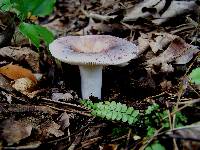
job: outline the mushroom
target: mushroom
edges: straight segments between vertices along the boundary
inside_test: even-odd
[[[138,53],[138,49],[136,45],[126,40],[116,37],[108,35],[86,35],[84,36],[68,36],[59,38],[53,41],[49,46],[50,51],[52,55],[60,61],[74,65],[78,65],[79,67],[81,79],[81,91],[83,99],[87,99],[91,96],[97,97],[101,100],[102,75],[103,66],[110,65],[116,65],[121,64],[127,62],[132,59],[137,57]]]

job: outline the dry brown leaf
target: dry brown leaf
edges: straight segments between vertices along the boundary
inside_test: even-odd
[[[152,32],[147,34],[141,33],[141,35],[138,39],[138,41],[139,49],[141,53],[148,49],[150,47],[153,52],[156,53],[160,50],[164,50],[162,49],[164,48],[172,41],[177,38],[178,38],[178,36],[162,32],[158,33]]]
[[[153,17],[152,22],[158,25],[159,25],[173,17],[177,16],[178,15],[192,11],[197,11],[198,5],[194,2],[196,1],[184,1],[186,0],[178,1],[172,1],[169,7],[165,11],[166,0],[145,0],[138,4],[128,10],[123,20],[125,22],[130,21],[134,21],[138,19],[139,18],[148,18],[148,17],[152,18],[153,15]],[[163,10],[163,13],[159,13],[162,12]]]
[[[56,101],[63,100],[68,101],[74,98],[71,93],[52,93],[52,100]]]
[[[59,119],[58,122],[59,120],[59,125],[60,125],[62,130],[66,129],[68,126],[69,128],[70,122],[69,123],[70,116],[65,112],[61,114],[58,119]]]
[[[47,138],[51,135],[53,135],[57,137],[64,135],[64,131],[63,133],[60,129],[59,131],[60,126],[61,125],[59,125],[53,121],[47,121],[43,123],[42,123],[39,128],[38,130],[41,135],[41,137],[46,138]]]
[[[10,83],[5,77],[0,74],[0,88],[2,88],[10,92],[14,90],[10,84]]]
[[[107,144],[103,146],[100,150],[117,150],[118,146],[117,144]]]
[[[7,141],[8,145],[11,145],[15,143],[19,143],[20,141],[21,140],[30,136],[31,135],[32,127],[30,124],[25,123],[17,121],[10,119],[8,120],[6,120],[1,123],[0,126],[2,128],[1,135],[2,138]]]
[[[12,86],[14,88],[18,91],[20,91],[22,93],[27,92],[32,88],[33,88],[35,84],[32,82],[33,81],[28,78],[19,78],[18,80],[17,78]]]
[[[66,29],[65,25],[61,22],[59,18],[57,19],[56,19],[51,22],[47,24],[42,25],[47,28],[51,31],[53,32],[53,33],[56,37],[62,35],[64,35],[66,30]]]
[[[200,137],[200,122],[199,122],[186,126],[174,129],[175,130],[169,131],[166,133],[169,137],[180,139],[178,140],[182,143],[183,147],[183,150],[199,150],[200,148],[200,142],[199,144]]]
[[[11,64],[9,64],[0,68],[0,73],[9,78],[15,80],[21,78],[26,78],[26,77],[28,78],[35,83],[37,83],[37,81],[35,77],[31,71],[20,66]]]
[[[180,57],[188,51],[191,47],[190,45],[186,43],[183,39],[179,38],[175,38],[171,43],[166,50],[157,57],[155,57],[149,60],[147,60],[147,64],[150,66],[153,65],[157,65],[165,63],[168,63],[173,61]]]
[[[24,61],[27,62],[32,69],[33,70],[36,72],[39,72],[39,54],[35,52],[29,48],[25,47],[21,48],[22,47],[5,47],[0,49],[0,56],[10,58],[18,62]]]
[[[79,31],[74,34],[79,35],[84,35],[97,33],[100,34],[107,32],[111,32],[112,31],[114,27],[112,26],[107,25],[109,24],[105,24],[101,22],[100,23],[96,23],[93,21],[94,20],[90,18],[88,25]]]

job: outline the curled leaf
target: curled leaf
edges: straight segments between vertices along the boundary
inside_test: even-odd
[[[28,78],[35,83],[37,82],[36,78],[35,77],[31,71],[20,66],[11,64],[9,64],[0,68],[0,73],[9,78],[15,80],[21,78]]]

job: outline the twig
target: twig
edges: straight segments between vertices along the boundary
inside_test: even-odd
[[[109,21],[116,18],[118,16],[116,15],[111,16],[103,15],[102,15],[91,13],[86,12],[82,7],[81,9],[82,13],[89,18],[98,19],[96,20],[105,21]]]
[[[154,134],[146,143],[147,144],[145,144],[140,148],[138,149],[140,150],[144,150],[155,138],[155,136],[156,138],[159,133],[163,128],[162,126],[161,128],[157,130]]]
[[[127,135],[124,135],[122,136],[111,140],[111,142],[114,142],[127,138]]]
[[[128,150],[130,138],[132,130],[133,129],[129,129],[129,131],[127,137],[126,147],[125,150]]]
[[[82,106],[70,103],[63,102],[57,101],[50,99],[44,98],[40,98],[43,100],[54,103],[59,104],[66,105],[67,106],[74,107],[86,110],[89,110],[87,108]]]
[[[77,110],[70,110],[57,108],[56,107],[47,105],[49,107],[56,110],[65,112],[76,113],[89,117],[91,117],[91,115],[87,113],[82,112]]]

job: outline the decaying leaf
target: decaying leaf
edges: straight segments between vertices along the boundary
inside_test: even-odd
[[[102,150],[117,150],[118,146],[117,144],[107,144],[103,146],[99,149]]]
[[[42,137],[47,138],[51,135],[55,135],[53,136],[58,137],[64,135],[64,131],[63,133],[60,129],[59,131],[60,126],[61,125],[59,125],[53,121],[47,121],[43,123],[42,123],[39,128],[39,133],[40,133]]]
[[[37,82],[36,78],[35,77],[31,71],[20,66],[11,64],[9,64],[0,68],[0,73],[9,78],[14,80],[22,78],[28,78],[35,83]]]
[[[62,130],[66,129],[68,126],[69,128],[70,122],[69,123],[70,116],[65,112],[61,114],[58,119],[59,122],[58,122],[61,127]]]
[[[148,49],[150,47],[153,52],[156,53],[160,50],[162,50],[172,41],[177,38],[178,38],[178,36],[162,32],[160,33],[156,33],[152,32],[152,33],[145,34],[141,33],[141,35],[138,39],[138,44],[140,52],[141,53]]]
[[[20,91],[22,93],[28,92],[31,88],[33,88],[35,84],[32,82],[33,81],[28,78],[19,78],[21,79],[16,79],[13,85],[11,86],[14,88],[18,91]]]
[[[173,72],[174,70],[174,69],[170,63],[175,62],[174,64],[185,64],[189,62],[193,57],[195,54],[199,52],[199,50],[195,47],[189,44],[188,44],[181,38],[180,37],[167,34],[163,34],[168,36],[163,36],[163,40],[158,40],[157,42],[162,44],[154,44],[157,48],[157,50],[161,50],[161,48],[166,48],[164,51],[164,52],[157,56],[155,56],[152,58],[148,59],[146,63],[148,67],[150,67],[154,65],[161,65],[161,71],[164,72]],[[166,45],[170,44],[169,45],[169,46]],[[159,45],[159,47],[157,46]]]
[[[62,22],[61,22],[59,18],[57,19],[56,19],[53,21],[47,24],[42,25],[47,28],[51,31],[53,32],[53,33],[56,37],[60,35],[63,35],[65,32],[66,28]]]
[[[8,103],[11,104],[12,100],[12,95],[7,93],[3,91],[0,93],[3,93],[1,94],[5,96]]]
[[[20,48],[22,47],[4,47],[0,49],[0,56],[10,58],[18,62],[24,61],[28,64],[29,64],[33,71],[34,70],[36,72],[40,71],[39,70],[39,54],[30,49],[31,48],[26,47]]]
[[[33,142],[32,142],[22,146],[16,146],[15,149],[19,149],[23,150],[28,149],[37,149],[42,143],[39,141],[35,141]]]
[[[167,0],[145,0],[131,8],[127,12],[123,20],[125,22],[130,21],[134,21],[138,19],[139,18],[148,18],[153,17],[152,22],[159,25],[160,24],[168,20],[169,19],[178,15],[192,11],[197,11],[198,5],[194,2],[196,1],[183,1],[185,0],[179,1],[175,1],[177,0],[167,2]]]
[[[57,101],[61,100],[70,101],[68,100],[75,98],[70,94],[72,93],[52,93],[52,100]]]
[[[200,138],[200,122],[199,122],[186,126],[175,129],[172,131],[167,132],[167,134],[168,136],[173,138],[182,139],[182,141],[181,142],[185,150],[199,150],[200,148],[200,142],[199,144]]]
[[[166,50],[157,57],[153,58],[149,60],[147,60],[147,64],[150,65],[157,65],[159,64],[171,62],[184,55],[187,51],[191,49],[191,45],[187,44],[183,39],[179,38],[175,38],[171,43]],[[194,53],[193,54],[194,56]]]
[[[11,86],[9,81],[4,77],[0,74],[0,87],[10,92],[13,90],[12,86]]]
[[[0,128],[2,129],[1,133],[1,137],[5,140],[7,141],[8,145],[11,145],[15,143],[19,143],[20,141],[21,140],[26,138],[30,136],[31,135],[32,127],[30,124],[28,124],[21,122],[10,119],[4,121],[0,124]]]
[[[102,22],[98,23],[95,23],[91,17],[88,24],[85,28],[84,28],[77,32],[76,31],[76,35],[81,35],[94,34],[98,34],[111,33],[115,30],[120,30],[118,29],[123,27],[122,26],[115,24],[106,24]]]
[[[200,122],[199,122],[186,126],[175,129],[172,131],[167,132],[167,135],[171,137],[175,137],[179,138],[178,137],[183,139],[198,140],[196,141],[200,140]]]

